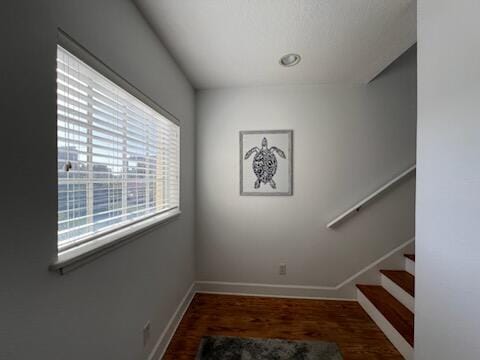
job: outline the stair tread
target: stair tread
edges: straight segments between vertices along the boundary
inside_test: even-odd
[[[380,270],[381,273],[386,276],[413,297],[415,296],[415,277],[411,274],[405,271],[401,270]]]
[[[415,254],[404,254],[404,256],[412,261],[416,262],[415,261]]]
[[[413,348],[414,345],[414,314],[387,291],[383,287],[375,285],[358,285],[356,286],[387,320],[402,336]]]

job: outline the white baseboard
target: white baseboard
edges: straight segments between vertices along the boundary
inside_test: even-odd
[[[157,341],[153,349],[148,357],[148,360],[158,360],[162,359],[169,344],[178,327],[195,294],[195,283],[192,284],[179,304]]]
[[[278,284],[252,283],[213,281],[196,281],[196,292],[207,293],[243,295],[294,298],[321,299],[344,300],[352,300],[356,299],[356,291],[355,284],[358,283],[380,284],[379,269],[384,268],[403,269],[404,265],[404,250],[413,244],[414,238],[407,241],[373,262],[355,274],[335,286],[321,286]]]
[[[337,298],[329,296],[306,296],[284,295],[267,294],[263,293],[239,292],[213,291],[203,290],[201,286],[195,293],[208,294],[228,295],[239,296],[265,297],[274,298],[297,299],[321,300],[347,301],[357,301],[356,299],[346,298]]]
[[[253,296],[291,298],[316,299],[347,300],[351,300],[354,298],[350,296],[336,296],[337,294],[334,287],[322,287],[291,285],[265,284],[255,284],[235,282],[201,281],[197,281],[197,292],[202,293],[207,293],[231,295]]]

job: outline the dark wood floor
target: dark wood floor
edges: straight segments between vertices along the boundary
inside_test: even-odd
[[[357,302],[346,301],[290,299],[204,294],[197,294],[194,298],[179,326],[167,350],[164,359],[194,359],[202,336],[211,335],[237,336],[259,338],[274,338],[294,340],[319,340],[337,342],[345,360],[354,359],[403,359],[397,351]]]

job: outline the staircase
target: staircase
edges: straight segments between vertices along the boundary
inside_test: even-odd
[[[379,327],[402,355],[407,360],[413,359],[414,333],[414,295],[415,255],[411,254],[405,254],[405,263],[404,270],[380,270],[381,285],[365,285],[357,284],[357,297],[360,304],[372,319]]]

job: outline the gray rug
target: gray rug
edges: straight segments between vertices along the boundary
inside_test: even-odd
[[[338,347],[335,343],[316,341],[291,341],[276,339],[258,339],[234,337],[212,336],[206,336],[202,340],[195,360],[341,360],[343,359]]]

